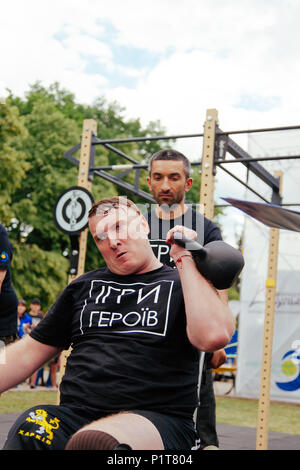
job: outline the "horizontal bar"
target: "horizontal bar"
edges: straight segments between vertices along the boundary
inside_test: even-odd
[[[253,162],[266,161],[277,160],[300,159],[300,155],[294,155],[290,156],[288,155],[286,156],[282,156],[270,157],[272,156],[263,157],[251,158],[253,157],[245,158],[238,158],[231,160],[215,160],[214,162],[215,164],[224,163],[229,163],[244,162],[242,163],[249,162]]]
[[[94,139],[93,144],[97,145],[102,144],[116,143],[137,142],[149,141],[162,140],[170,140],[175,139],[188,138],[203,137],[204,133],[199,133],[195,134],[189,134],[164,136],[148,137],[136,137],[121,139],[106,139],[104,140],[96,138]],[[243,134],[266,132],[300,129],[300,125],[293,126],[289,126],[270,128],[261,128],[244,130],[230,131],[217,131],[217,135]]]
[[[115,164],[117,165],[112,165],[100,166],[92,168],[91,169],[92,171],[99,170],[116,170],[139,169],[143,168],[147,169],[149,165],[145,164],[132,164],[134,165],[128,164]]]
[[[132,164],[134,165],[128,164],[120,164],[112,165],[100,166],[91,168],[92,171],[99,170],[114,170],[133,169],[148,169],[148,164],[144,164],[140,163],[142,164]],[[192,166],[201,165],[201,161],[199,162],[190,162]]]
[[[219,131],[221,132],[216,131],[218,135],[240,134],[254,133],[267,132],[280,131],[291,130],[300,129],[300,125],[296,125],[294,126],[288,126],[269,128],[261,128],[244,130],[232,131]]]
[[[93,144],[97,145],[101,144],[101,145],[113,143],[118,143],[139,142],[149,141],[162,140],[168,140],[184,138],[197,137],[203,137],[203,133],[199,134],[191,134],[179,135],[167,136],[145,137],[136,137],[121,139],[107,139],[103,140],[96,138],[93,140]]]
[[[251,157],[247,158],[238,158],[230,160],[214,160],[214,164],[218,165],[222,164],[233,163],[241,163],[254,162],[278,160],[300,159],[300,155],[290,155],[292,156],[286,155],[288,156],[277,156],[273,157],[269,156],[265,157],[259,157],[255,158]],[[143,169],[148,169],[148,164],[132,164],[134,165],[128,164],[118,164],[114,165],[102,166],[91,168],[91,170],[111,170],[134,169],[138,168]],[[201,165],[202,161],[201,160],[196,162],[190,162],[192,166]]]
[[[263,161],[280,160],[299,159],[300,155],[294,155],[290,156],[286,156],[268,157],[263,157],[251,158],[253,157],[245,158],[238,158],[230,160],[214,160],[214,164],[218,165],[222,164],[233,163],[239,163],[256,162]],[[120,164],[103,166],[99,166],[91,168],[92,171],[97,170],[112,170],[135,169],[148,169],[148,164],[138,163],[140,164]],[[202,161],[201,160],[196,162],[190,162],[192,166],[201,165]],[[76,159],[73,159],[73,163],[74,161]]]
[[[281,207],[299,206],[300,206],[300,203],[289,203],[287,204],[277,204]],[[214,204],[214,207],[222,208],[233,207],[232,205],[228,204]]]

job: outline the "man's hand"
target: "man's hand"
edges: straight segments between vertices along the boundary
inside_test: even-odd
[[[202,275],[198,270],[190,251],[178,245],[172,240],[174,232],[180,232],[186,237],[194,241],[197,237],[196,232],[183,226],[176,226],[167,233],[166,242],[171,244],[170,253],[178,269],[184,299],[187,324],[187,333],[189,340],[193,346],[202,351],[207,352],[219,350],[228,344],[234,331],[234,323],[232,314],[229,309],[228,305],[219,295],[217,291]]]
[[[187,253],[192,254],[184,248],[180,246],[173,241],[173,235],[176,231],[181,233],[186,237],[192,240],[196,240],[197,236],[197,233],[193,230],[183,226],[178,225],[168,231],[166,238],[166,243],[167,243],[171,244],[170,255],[174,260],[176,262],[177,258],[184,253]]]
[[[214,351],[211,359],[208,364],[208,367],[211,368],[216,369],[226,362],[227,357],[224,349],[219,349],[221,350]]]

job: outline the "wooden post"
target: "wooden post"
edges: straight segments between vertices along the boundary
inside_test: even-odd
[[[91,153],[92,137],[93,134],[97,135],[97,122],[92,119],[86,119],[83,123],[79,166],[78,177],[78,186],[85,188],[91,192],[92,182],[88,180],[89,175],[90,157]],[[85,272],[85,263],[88,232],[88,228],[87,228],[79,234],[79,252],[77,272],[76,274],[69,274],[68,283],[69,283]],[[67,351],[63,351],[60,356],[60,372],[59,377],[57,403],[59,403],[60,396],[59,392],[59,388],[63,375],[64,376],[67,359],[71,352],[72,348]]]
[[[262,363],[260,389],[260,394],[258,406],[257,431],[256,442],[256,450],[267,450],[268,446],[268,432],[269,420],[270,398],[270,387],[271,379],[272,359],[274,320],[276,297],[277,266],[278,262],[279,234],[279,229],[271,228],[270,231],[268,269],[266,284],[266,297],[265,310],[264,331],[263,342]],[[282,172],[275,172],[275,176],[280,178],[280,194],[282,185]]]
[[[200,199],[200,206],[204,215],[209,219],[212,220],[214,216],[214,176],[213,172],[214,168],[214,156],[215,140],[216,126],[218,119],[218,113],[216,109],[208,109],[206,113],[206,120],[204,126],[203,146],[202,159],[201,176]]]
[[[200,204],[199,212],[210,220],[212,220],[214,216],[214,160],[215,138],[215,131],[218,118],[218,113],[216,109],[208,109],[206,112],[206,118],[204,126],[203,146],[202,157],[201,174],[200,197]],[[201,404],[201,397],[200,392],[203,369],[204,359],[205,354],[202,350],[200,353],[199,369],[198,392],[199,399]]]
[[[80,158],[78,176],[78,186],[85,188],[91,192],[92,182],[88,180],[89,173],[90,157],[91,151],[92,135],[97,133],[97,124],[95,120],[91,119],[86,119],[83,123],[83,128],[81,144]],[[85,267],[86,250],[88,233],[88,228],[80,233],[79,240],[79,256],[77,273],[74,275],[69,274],[69,283],[77,277],[84,273]]]

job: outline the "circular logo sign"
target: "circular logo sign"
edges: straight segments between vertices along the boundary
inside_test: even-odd
[[[54,217],[57,227],[63,232],[67,234],[74,234],[79,233],[87,227],[88,223],[88,213],[94,201],[92,194],[84,188],[78,186],[74,186],[64,191],[59,197],[56,202],[54,210]]]
[[[300,362],[300,351],[292,349],[285,353],[282,358],[282,363],[281,370],[287,379],[283,382],[276,382],[276,385],[282,390],[290,392],[295,391],[300,389],[300,370],[299,366]]]

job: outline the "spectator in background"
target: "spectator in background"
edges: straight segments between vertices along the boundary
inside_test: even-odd
[[[41,303],[39,299],[36,298],[31,301],[30,306],[29,314],[31,317],[32,321],[32,325],[31,329],[35,327],[43,317],[43,314],[41,308]]]
[[[60,354],[58,354],[52,360],[47,363],[47,365],[49,368],[49,374],[46,383],[46,387],[57,389],[57,374],[59,366],[59,362]]]
[[[25,300],[21,299],[19,299],[18,304],[18,334],[19,338],[21,338],[26,334],[28,333],[29,329],[31,329],[32,321],[32,317],[27,313],[27,309]]]
[[[36,298],[31,301],[30,305],[29,316],[31,317],[32,323],[28,329],[29,334],[32,331],[43,318],[43,314],[41,308],[41,304],[40,299]],[[34,373],[30,378],[30,388],[35,388],[40,377],[41,379],[41,384],[44,385],[43,374],[43,368],[42,368],[38,370],[34,372]]]
[[[17,308],[19,302],[11,281],[11,263],[13,256],[13,249],[9,240],[7,232],[4,226],[0,224],[0,341],[4,343],[5,345],[14,342],[17,338],[17,319],[18,315]]]

